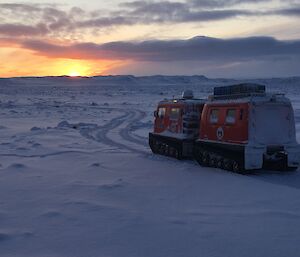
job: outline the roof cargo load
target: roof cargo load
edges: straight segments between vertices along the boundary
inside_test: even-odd
[[[214,90],[214,96],[227,96],[232,95],[230,96],[236,95],[253,94],[251,93],[258,94],[264,94],[265,92],[265,87],[264,85],[248,83],[245,83],[241,84],[227,86],[215,87]]]
[[[193,93],[193,91],[191,90],[185,90],[184,92],[183,90],[182,97],[184,99],[193,99],[194,98]]]

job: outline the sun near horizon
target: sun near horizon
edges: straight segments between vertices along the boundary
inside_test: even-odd
[[[68,76],[73,77],[84,76],[79,73],[80,72],[75,71],[71,71],[68,75],[67,73]]]

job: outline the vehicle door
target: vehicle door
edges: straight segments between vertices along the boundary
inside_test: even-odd
[[[161,133],[166,130],[166,129],[168,125],[167,110],[166,106],[159,106],[156,112],[155,113],[155,127],[154,132],[157,133]]]

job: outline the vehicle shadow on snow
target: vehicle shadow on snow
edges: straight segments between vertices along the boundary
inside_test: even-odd
[[[250,176],[255,179],[274,184],[276,184],[295,188],[300,189],[300,174],[299,169],[296,171],[282,171],[262,170],[256,171],[253,173],[248,176]]]

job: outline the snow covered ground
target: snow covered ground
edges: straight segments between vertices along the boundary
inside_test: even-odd
[[[214,85],[230,84],[239,81],[227,80],[210,80],[200,76],[188,77],[165,77],[161,76],[137,78],[130,76],[114,77],[76,78],[38,78],[0,79],[0,257],[7,257],[166,257],[245,257],[275,257],[300,256],[300,172],[285,173],[261,171],[251,175],[243,176],[211,168],[202,168],[192,161],[179,161],[151,154],[147,144],[147,135],[152,127],[153,112],[158,100],[179,95],[183,89],[192,89],[197,97],[207,96]],[[292,99],[296,116],[297,137],[300,142],[300,78],[255,80],[266,85],[269,91],[284,92]]]

